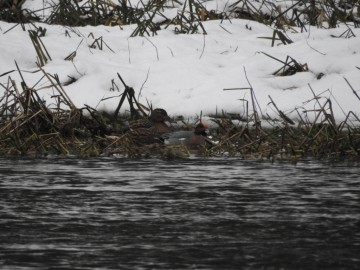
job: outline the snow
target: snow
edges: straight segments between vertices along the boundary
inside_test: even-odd
[[[269,95],[280,110],[293,119],[298,119],[298,112],[319,108],[318,101],[322,104],[330,97],[336,119],[342,121],[350,110],[359,116],[360,103],[345,80],[346,78],[359,95],[360,87],[360,28],[350,27],[356,37],[347,38],[339,36],[349,29],[343,23],[333,29],[311,27],[306,33],[297,28],[288,29],[285,33],[294,43],[286,45],[277,40],[274,47],[270,46],[274,28],[249,20],[232,19],[221,21],[217,20],[202,22],[208,34],[175,34],[173,26],[160,30],[156,36],[129,37],[137,26],[133,25],[118,27],[101,26],[71,27],[34,23],[37,27],[41,26],[47,30],[45,36],[41,38],[52,59],[43,68],[48,74],[58,74],[62,83],[69,81],[69,77],[75,78],[77,82],[62,86],[75,105],[80,108],[86,105],[103,110],[114,111],[119,102],[119,96],[124,88],[116,73],[119,73],[126,83],[135,89],[135,93],[141,103],[145,105],[149,103],[154,107],[164,108],[171,116],[193,117],[201,113],[205,115],[223,112],[243,114],[245,109],[245,98],[249,103],[250,114],[252,109],[250,87],[252,87],[261,112],[272,117],[279,117],[270,100]],[[25,24],[25,32],[20,25],[0,21],[0,75],[12,70],[16,70],[16,61],[28,86],[33,86],[49,104],[54,102],[51,97],[55,89],[42,89],[41,87],[48,84],[45,80],[38,82],[43,76],[42,72],[32,73],[38,70],[36,63],[37,55],[31,41],[27,30],[34,30],[34,25]],[[288,55],[301,64],[307,64],[309,72],[299,72],[291,76],[273,76],[274,72],[283,66],[267,54],[284,62]],[[0,84],[7,86],[9,76],[20,86],[21,79],[18,71],[0,77]],[[208,2],[213,9],[224,10],[229,2],[217,0]],[[34,0],[25,2],[27,8],[34,10],[42,8],[43,1]],[[98,37],[103,39],[103,49],[90,47]],[[76,57],[71,61],[63,60],[69,55],[76,50]],[[113,79],[120,91],[111,91]],[[246,88],[237,90],[223,90],[231,88]],[[0,86],[0,96],[5,88]],[[314,94],[320,98],[315,102]],[[172,8],[168,14],[175,14]],[[41,15],[46,16],[48,10]]]

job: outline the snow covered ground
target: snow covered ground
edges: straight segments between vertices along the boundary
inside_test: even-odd
[[[285,46],[278,40],[272,48],[271,39],[274,29],[265,25],[249,20],[232,19],[220,21],[216,20],[203,22],[208,35],[198,34],[174,34],[174,25],[162,30],[155,36],[130,37],[136,26],[111,27],[103,26],[69,27],[36,23],[36,25],[47,29],[46,34],[41,39],[52,59],[43,67],[46,72],[59,75],[60,81],[64,83],[70,80],[69,77],[76,78],[75,82],[63,87],[76,106],[82,107],[86,104],[98,109],[115,110],[123,86],[117,75],[118,72],[127,84],[135,89],[140,102],[144,104],[150,103],[155,107],[165,108],[171,116],[182,115],[187,117],[218,112],[243,113],[247,100],[252,110],[250,90],[246,89],[252,87],[262,114],[276,117],[277,113],[270,101],[269,95],[279,109],[295,120],[298,116],[296,108],[301,112],[305,109],[310,110],[318,108],[317,101],[324,105],[327,98],[331,99],[335,116],[339,120],[343,120],[348,112],[360,113],[360,103],[345,80],[345,77],[360,96],[360,28],[350,27],[355,37],[348,38],[339,36],[349,29],[345,24],[333,29],[323,29],[312,27],[306,32],[301,33],[301,29],[291,28],[284,33],[294,42]],[[35,29],[33,25],[25,25],[25,31],[18,25],[0,21],[0,75],[12,70],[16,70],[16,61],[28,86],[34,85],[40,95],[50,103],[53,90],[40,88],[45,85],[45,79],[37,84],[43,75],[41,72],[31,73],[39,69],[36,67],[37,56],[27,30]],[[266,55],[285,61],[287,56],[308,67],[308,72],[300,72],[290,76],[277,76],[271,75],[284,65]],[[9,76],[16,81],[19,88],[21,80],[18,71],[0,77],[0,94],[2,95]],[[27,8],[42,8],[43,0],[26,1]],[[89,47],[101,36],[104,43],[103,49]],[[209,1],[220,9],[225,7],[227,1]],[[71,61],[63,60],[69,55],[76,50],[76,57]],[[111,91],[113,79],[120,91]],[[246,88],[238,90],[223,90],[231,88]],[[315,101],[313,92],[320,98]],[[176,14],[176,9],[168,11]]]

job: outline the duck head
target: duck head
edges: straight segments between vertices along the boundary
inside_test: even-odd
[[[196,135],[201,135],[206,137],[207,135],[207,131],[208,125],[204,123],[200,122],[195,128],[194,133]]]
[[[151,111],[150,119],[154,122],[160,122],[158,123],[167,122],[172,123],[176,122],[168,116],[167,112],[164,109],[158,108]]]

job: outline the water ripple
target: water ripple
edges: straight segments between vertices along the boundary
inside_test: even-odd
[[[358,269],[360,249],[360,185],[358,164],[332,164],[306,161],[295,164],[223,159],[168,161],[153,159],[135,161],[112,158],[88,159],[51,158],[47,159],[0,159],[0,269],[104,269],[302,269]]]

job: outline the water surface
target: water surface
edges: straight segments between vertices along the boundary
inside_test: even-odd
[[[360,269],[360,170],[357,164],[333,164],[311,161],[294,164],[224,159],[165,161],[154,159],[132,161],[114,158],[84,159],[71,159],[50,158],[46,159],[0,159],[0,269]]]

